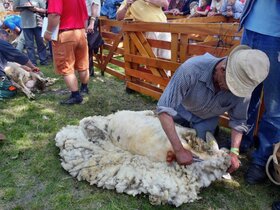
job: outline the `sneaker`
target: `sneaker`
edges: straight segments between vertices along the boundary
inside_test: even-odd
[[[86,88],[81,88],[80,91],[81,95],[84,95],[89,94],[89,90],[87,86]]]
[[[65,100],[60,102],[61,105],[69,105],[80,104],[83,100],[82,96],[78,96],[76,97],[71,97]]]

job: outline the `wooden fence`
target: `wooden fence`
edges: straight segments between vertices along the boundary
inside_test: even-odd
[[[201,55],[207,52],[219,57],[227,56],[232,49],[240,43],[241,32],[238,32],[238,23],[223,23],[224,17],[219,16],[207,18],[177,19],[171,20],[167,23],[155,23],[133,22],[120,21],[110,20],[103,17],[100,18],[100,30],[105,43],[101,49],[101,53],[97,55],[95,65],[100,69],[102,73],[106,72],[119,78],[125,81],[128,90],[133,90],[157,99],[161,96],[171,77],[179,66],[187,59],[196,55]],[[155,33],[169,33],[171,38],[170,41],[147,38],[147,33]],[[155,53],[155,49],[168,50],[172,53],[169,59],[158,57]],[[228,121],[228,115],[221,116],[220,124],[227,127]],[[120,29],[118,33],[111,32],[117,28]]]

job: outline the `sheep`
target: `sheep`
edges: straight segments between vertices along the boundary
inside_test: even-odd
[[[164,132],[156,115],[151,111],[122,111],[106,116],[94,116],[85,118],[81,120],[79,126],[67,126],[61,129],[57,134],[55,138],[56,146],[60,148],[61,165],[71,176],[76,177],[79,181],[84,180],[88,181],[90,185],[94,185],[108,189],[114,189],[119,193],[126,193],[134,196],[141,193],[148,194],[150,203],[154,205],[166,204],[167,203],[177,207],[185,203],[192,202],[199,198],[198,194],[201,188],[209,186],[214,181],[221,178],[230,165],[230,156],[224,151],[218,149],[217,144],[210,134],[211,139],[206,142],[196,137],[194,130],[176,125],[176,129],[185,148],[190,150],[193,154],[204,160],[201,162],[196,162],[187,166],[180,166],[174,161],[170,163],[166,163],[166,156],[167,152],[172,151],[172,147]]]

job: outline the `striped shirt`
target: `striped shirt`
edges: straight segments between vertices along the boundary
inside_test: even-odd
[[[217,64],[225,58],[217,58],[207,53],[201,56],[197,56],[189,59],[179,67],[173,76],[157,104],[157,113],[159,114],[165,112],[174,117],[178,114],[185,118],[182,108],[196,116],[202,119],[207,119],[218,116],[226,112],[228,112],[230,119],[229,126],[240,132],[247,132],[248,129],[246,124],[247,118],[247,111],[250,99],[238,97],[232,94],[229,90],[227,91],[222,90],[217,92],[215,92],[213,81],[213,72]]]

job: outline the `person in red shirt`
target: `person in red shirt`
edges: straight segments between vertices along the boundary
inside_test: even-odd
[[[64,80],[71,93],[70,97],[60,103],[68,105],[79,104],[83,101],[82,95],[88,94],[88,89],[87,85],[89,80],[88,61],[88,48],[85,31],[86,22],[88,18],[85,0],[48,0],[48,25],[44,35],[45,40],[50,41],[52,34],[57,26],[59,25],[59,31],[57,41],[52,40],[53,56],[56,72],[64,77]],[[78,71],[81,84],[80,91],[78,87],[78,80],[75,74],[75,70]]]
[[[187,18],[196,17],[203,16],[207,16],[210,10],[210,4],[209,2],[211,1],[207,0],[201,0],[201,6],[197,7],[194,7],[193,10],[195,11],[192,11],[190,16]],[[192,5],[195,6],[195,4]],[[191,8],[191,5],[190,6]]]
[[[207,16],[207,15],[210,10],[210,4],[209,2],[211,1],[207,0],[202,0],[201,2],[201,6],[197,8],[197,9],[196,13],[201,16]]]

